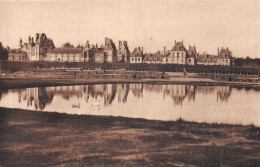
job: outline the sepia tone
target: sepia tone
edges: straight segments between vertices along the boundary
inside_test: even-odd
[[[260,1],[254,0],[250,1],[192,0],[187,1],[153,0],[132,0],[128,1],[112,0],[84,1],[0,1],[0,167],[11,166],[205,166],[260,166],[260,132],[260,49],[259,45],[260,33]]]

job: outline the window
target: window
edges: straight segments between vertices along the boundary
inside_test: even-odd
[[[183,58],[183,54],[182,52],[182,56]]]
[[[15,57],[13,54],[13,59],[14,61]]]
[[[166,58],[166,62],[168,62],[168,58]]]
[[[134,61],[134,58],[132,58],[132,61]]]
[[[177,57],[179,57],[179,53],[177,53]]]
[[[189,62],[191,62],[191,59],[189,59]]]
[[[138,58],[138,61],[140,61],[140,58]]]
[[[173,52],[173,56],[174,58],[174,54]]]

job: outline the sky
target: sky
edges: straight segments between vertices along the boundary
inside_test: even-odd
[[[234,57],[243,57],[260,58],[260,0],[243,1],[241,0],[234,1],[214,0],[203,1],[193,0],[108,0],[62,1],[5,1],[0,0],[0,41],[4,46],[8,46],[12,48],[17,48],[21,37],[24,42],[28,42],[28,35],[35,37],[35,33],[45,33],[47,37],[53,39],[55,46],[59,47],[66,42],[70,42],[75,46],[79,44],[85,44],[88,39],[91,44],[103,44],[105,36],[111,38],[118,48],[118,40],[127,40],[130,51],[139,46],[144,46],[144,52],[154,52],[160,50],[162,51],[164,46],[170,50],[174,46],[175,40],[184,42],[186,49],[191,45],[195,45],[199,53],[206,52],[210,54],[217,54],[217,48],[228,47],[232,52]]]

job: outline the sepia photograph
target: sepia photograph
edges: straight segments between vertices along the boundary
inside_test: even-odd
[[[74,167],[94,166],[99,167],[168,167],[260,167],[260,0],[106,0],[0,0],[0,167],[41,167],[45,166]]]

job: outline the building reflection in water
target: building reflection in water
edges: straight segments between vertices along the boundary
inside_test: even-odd
[[[240,89],[227,86],[207,86],[191,85],[163,84],[165,85],[155,84],[97,84],[95,85],[82,85],[66,86],[46,87],[5,90],[0,91],[0,107],[16,108],[45,111],[55,111],[59,113],[93,115],[107,115],[149,119],[162,120],[176,120],[180,118],[189,121],[217,123],[248,124],[254,124],[259,125],[259,112],[260,106],[258,102],[260,95],[259,90],[251,89]]]
[[[143,84],[132,84],[131,83],[130,88],[134,96],[139,98],[142,97],[143,97],[143,86],[144,88]]]
[[[230,96],[232,91],[231,87],[227,86],[207,86],[185,85],[177,85],[173,84],[169,85],[141,84],[97,84],[95,85],[84,85],[62,86],[49,87],[35,88],[30,88],[15,90],[9,90],[18,93],[18,100],[19,104],[22,100],[27,100],[27,106],[33,106],[37,110],[43,110],[47,105],[52,103],[53,98],[56,96],[61,96],[65,100],[70,100],[70,98],[85,99],[87,104],[90,98],[90,97],[95,99],[99,98],[102,99],[103,97],[104,106],[112,105],[117,96],[117,103],[126,103],[130,91],[134,97],[139,98],[143,98],[143,92],[150,92],[160,94],[162,94],[162,98],[170,97],[174,101],[174,105],[178,105],[182,106],[184,100],[186,99],[189,101],[195,101],[195,96],[198,94],[206,95],[216,93],[217,97],[217,101],[223,102],[227,102]],[[4,92],[0,94],[3,96]]]
[[[228,98],[229,98],[231,94],[231,90],[233,90],[231,88],[227,86],[222,86],[224,87],[217,87],[217,102],[220,98],[221,103],[223,101],[228,102]]]
[[[195,98],[196,90],[196,86],[192,85],[156,85],[150,84],[152,85],[145,85],[145,90],[147,91],[160,93],[161,92],[163,93],[163,97],[169,96],[173,99],[174,103],[174,105],[182,105],[183,102],[186,97],[188,96],[188,101],[193,100],[194,102]]]

